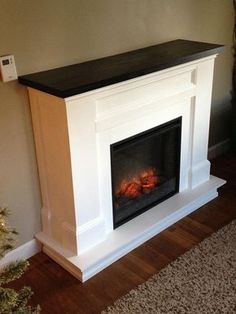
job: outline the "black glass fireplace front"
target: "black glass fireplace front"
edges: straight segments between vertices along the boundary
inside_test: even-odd
[[[113,206],[113,214],[114,228],[119,226],[157,204],[178,192],[179,188],[180,155],[181,139],[181,117],[164,124],[111,145],[111,164],[112,184]]]

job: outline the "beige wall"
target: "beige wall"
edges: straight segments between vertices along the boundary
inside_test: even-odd
[[[211,145],[228,138],[227,122],[229,117],[230,103],[231,68],[232,60],[230,46],[232,39],[233,17],[233,10],[231,0],[82,0],[0,0],[0,55],[9,54],[14,54],[19,75],[83,61],[147,46],[174,39],[179,38],[226,44],[226,48],[224,53],[217,59],[214,84],[210,141]],[[20,233],[19,245],[32,239],[34,233],[40,229],[40,220],[39,209],[41,205],[34,150],[31,122],[27,95],[25,89],[16,82],[0,83],[0,204],[8,205],[12,212],[11,222]]]

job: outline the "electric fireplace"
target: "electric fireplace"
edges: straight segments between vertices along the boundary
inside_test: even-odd
[[[115,228],[178,192],[179,185],[180,149],[181,131],[181,117],[136,135],[132,137],[111,145],[111,162],[112,184],[113,208],[113,219]]]
[[[34,132],[43,206],[41,210],[42,230],[35,236],[43,245],[43,251],[82,281],[85,281],[112,263],[169,226],[218,196],[217,189],[226,181],[210,175],[210,163],[207,159],[211,97],[214,63],[215,58],[222,48],[218,45],[182,40],[176,40],[171,42],[161,44],[118,55],[20,77],[19,81],[28,87]]]

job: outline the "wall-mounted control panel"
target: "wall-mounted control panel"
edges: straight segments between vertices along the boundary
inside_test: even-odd
[[[17,78],[17,74],[15,64],[14,56],[12,55],[8,55],[4,56],[1,56],[0,59],[0,63],[1,77],[3,82],[7,82],[9,81],[16,80]]]

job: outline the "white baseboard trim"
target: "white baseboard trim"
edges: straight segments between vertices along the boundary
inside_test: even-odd
[[[32,240],[14,249],[6,254],[0,261],[0,268],[9,263],[10,262],[11,262],[22,259],[27,259],[41,251],[41,244],[36,239],[32,239]]]
[[[229,151],[230,147],[230,139],[227,139],[223,141],[218,143],[217,144],[210,147],[209,146],[208,153],[208,159],[211,160]]]

